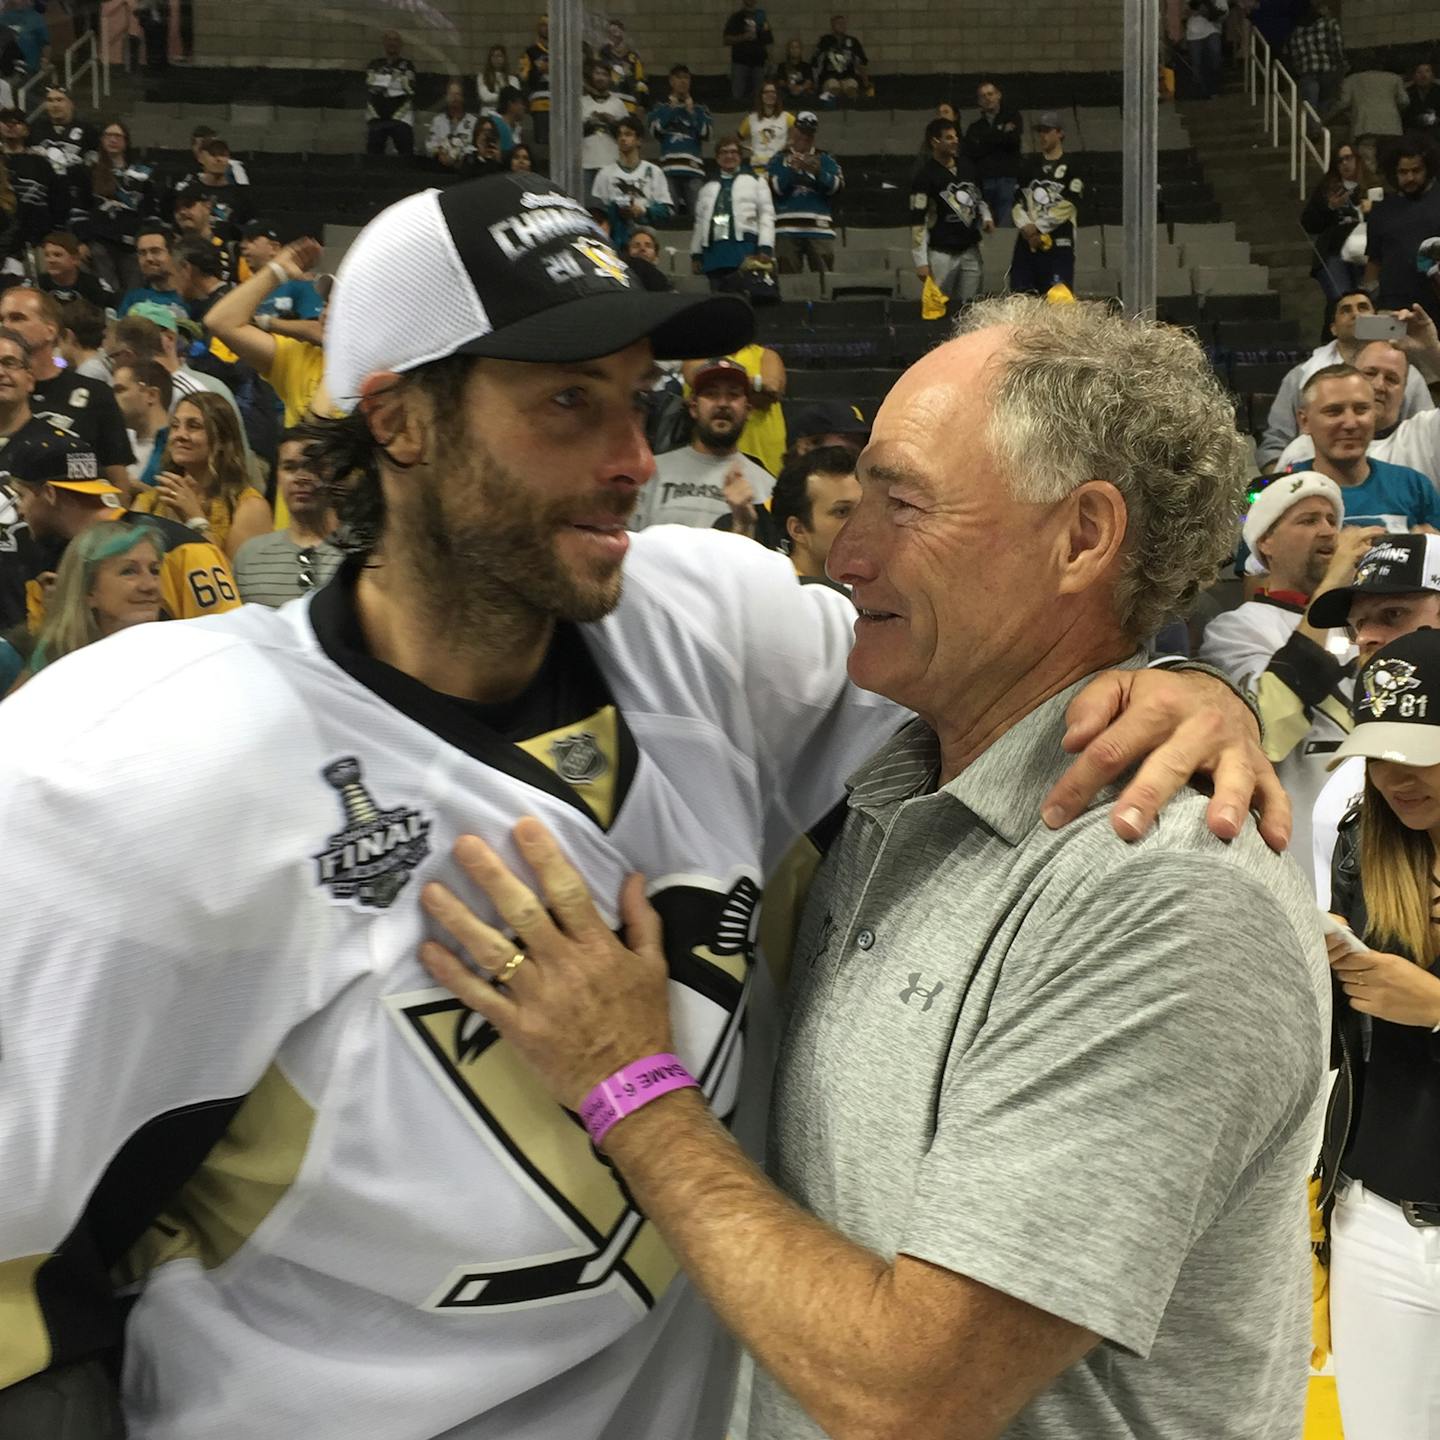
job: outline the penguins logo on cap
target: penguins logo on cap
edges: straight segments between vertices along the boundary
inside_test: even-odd
[[[1420,688],[1420,681],[1415,678],[1416,668],[1412,663],[1394,659],[1386,659],[1365,671],[1361,704],[1378,719],[1397,702],[1402,693]]]
[[[627,287],[630,285],[630,274],[616,252],[604,243],[588,239],[579,239],[573,242],[573,248],[594,265],[596,275],[614,280]]]

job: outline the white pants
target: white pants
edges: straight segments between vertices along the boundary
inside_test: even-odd
[[[1369,1193],[1356,1181],[1336,1203],[1331,1222],[1330,1309],[1336,1384],[1345,1440],[1440,1440],[1440,1227],[1412,1227],[1398,1206]]]
[[[935,283],[948,300],[966,302],[973,300],[980,290],[983,277],[982,261],[978,247],[974,247],[958,253],[927,250],[927,262]]]

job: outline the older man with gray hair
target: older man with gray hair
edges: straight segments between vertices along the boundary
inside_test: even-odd
[[[859,612],[850,676],[918,715],[850,780],[848,803],[805,906],[772,1118],[769,1180],[747,1162],[674,1057],[658,919],[632,876],[619,901],[628,949],[611,931],[538,821],[521,822],[515,837],[546,904],[477,841],[465,865],[512,931],[504,937],[435,892],[430,911],[488,972],[523,945],[499,990],[432,943],[425,964],[509,1040],[589,1132],[686,1270],[759,1363],[749,1440],[831,1437],[1294,1437],[1306,1391],[1310,1289],[1304,1182],[1315,1152],[1329,1018],[1329,981],[1316,909],[1299,871],[1246,824],[1230,844],[1208,833],[1202,794],[1182,795],[1137,844],[1121,843],[1099,802],[1068,828],[1048,830],[1036,812],[1061,767],[1067,704],[1087,678],[1111,666],[1139,667],[1144,639],[1188,604],[1231,546],[1247,468],[1228,402],[1191,337],[1087,305],[1053,309],[1021,297],[972,307],[958,336],[912,367],[886,398],[858,467],[864,496],[830,551],[830,576],[850,586]]]

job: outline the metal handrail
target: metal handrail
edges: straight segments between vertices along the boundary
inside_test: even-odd
[[[1275,56],[1269,43],[1252,27],[1246,67],[1246,93],[1252,107],[1261,99],[1264,130],[1272,145],[1279,149],[1283,144],[1289,155],[1289,177],[1303,197],[1306,193],[1307,160],[1313,157],[1322,175],[1329,169],[1334,138],[1312,105],[1299,97],[1298,82]],[[1282,134],[1282,115],[1289,124]]]
[[[42,91],[55,81],[55,77],[62,75],[65,87],[73,94],[77,84],[89,77],[92,109],[99,111],[102,94],[108,96],[110,92],[110,67],[105,32],[105,19],[102,13],[97,19],[97,29],[88,31],[76,38],[63,54],[59,68],[52,62],[41,67],[17,89],[14,101],[33,122],[43,109],[43,100],[31,109],[27,104],[30,92],[38,86]]]
[[[52,64],[46,63],[15,90],[15,105],[25,111],[29,120],[33,122],[44,106],[38,104],[32,109],[28,108],[27,100],[30,90],[42,81],[48,82],[50,78],[55,72]]]
[[[1263,87],[1265,112],[1269,112],[1270,69],[1272,62],[1271,46],[1252,24],[1250,32],[1246,72],[1246,92],[1253,109]]]

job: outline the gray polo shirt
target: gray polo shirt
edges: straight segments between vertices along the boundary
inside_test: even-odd
[[[1032,1402],[1005,1433],[1009,1437],[1294,1440],[1302,1428],[1311,1314],[1305,1180],[1316,1156],[1329,1020],[1329,980],[1317,909],[1298,867],[1268,850],[1252,824],[1230,845],[1207,833],[1203,795],[1183,793],[1144,840],[1128,846],[1109,827],[1110,791],[1074,824],[1052,833],[1037,819],[1041,799],[1068,762],[1059,749],[1071,689],[1037,709],[938,792],[939,742],[922,721],[912,722],[853,779],[846,825],[817,875],[797,941],[791,1005],[772,1113],[771,1168],[780,1186],[805,1208],[888,1260],[902,1252],[973,1278],[1099,1334],[1103,1342]],[[767,1375],[757,1374],[749,1440],[796,1440],[823,1434]]]

